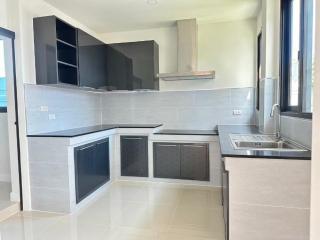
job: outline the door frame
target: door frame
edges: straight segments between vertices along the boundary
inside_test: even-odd
[[[21,163],[20,139],[19,130],[19,118],[18,105],[17,88],[16,71],[15,50],[15,32],[13,32],[4,28],[0,27],[0,36],[3,37],[7,38],[11,40],[12,52],[12,61],[13,67],[12,65],[13,88],[14,106],[15,116],[15,120],[14,125],[15,123],[16,137],[16,146],[18,165],[19,186],[20,209],[22,212],[23,208],[23,203],[22,184]]]

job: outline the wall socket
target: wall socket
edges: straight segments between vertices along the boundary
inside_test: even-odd
[[[48,116],[49,120],[55,120],[56,119],[56,115],[54,114],[49,114]]]
[[[233,110],[233,115],[238,115],[236,116],[241,115],[242,115],[242,111],[240,110]]]
[[[48,106],[40,106],[40,111],[43,112],[48,112],[49,110]]]

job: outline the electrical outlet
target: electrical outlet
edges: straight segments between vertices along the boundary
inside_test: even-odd
[[[48,112],[49,110],[48,106],[40,106],[40,111],[43,112]]]
[[[240,110],[233,110],[233,115],[238,115],[236,116],[241,115],[242,115],[242,111]]]
[[[48,116],[50,121],[51,120],[55,120],[56,119],[56,115],[54,114],[50,114]]]

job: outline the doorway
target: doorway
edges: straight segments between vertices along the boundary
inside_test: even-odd
[[[15,34],[7,29],[0,28],[0,221],[19,211],[22,207],[20,159],[19,134],[17,103],[15,68],[14,49],[14,42]]]

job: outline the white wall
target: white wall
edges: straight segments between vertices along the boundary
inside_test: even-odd
[[[0,181],[3,181],[10,182],[10,162],[9,149],[8,130],[7,113],[0,113],[0,154]]]
[[[16,57],[17,90],[18,96],[19,115],[21,158],[22,178],[24,205],[25,210],[31,210],[29,175],[28,150],[28,141],[26,137],[27,133],[26,129],[25,103],[24,94],[24,83],[36,83],[35,73],[35,69],[33,31],[33,17],[51,15],[55,15],[84,30],[98,38],[99,36],[85,26],[65,15],[65,14],[49,5],[42,0],[0,0],[0,26],[16,32],[16,38],[15,43]],[[16,145],[15,139],[14,112],[11,111],[8,115],[9,128],[10,146],[11,173],[12,185],[12,189],[11,198],[14,200],[19,200],[19,184]],[[8,95],[9,101],[9,108],[12,109],[14,103],[13,98],[13,85],[8,86],[9,91]]]
[[[216,70],[216,79],[212,80],[184,81],[180,81],[170,82],[160,81],[160,91],[171,90],[188,90],[209,89],[247,87],[254,87],[255,51],[256,27],[256,19],[243,20],[230,22],[208,23],[202,23],[198,25],[198,70]],[[177,68],[177,34],[176,27],[170,28],[162,28],[124,32],[118,32],[102,34],[101,38],[108,43],[149,40],[154,40],[159,43],[160,67],[160,73],[176,72]]]
[[[310,240],[316,240],[320,239],[320,230],[319,226],[320,220],[320,23],[320,5],[318,1],[316,1],[316,7],[317,15],[316,24],[317,22],[316,31],[316,38],[315,71],[314,101],[313,120],[313,137],[312,168],[311,191],[311,223]]]

